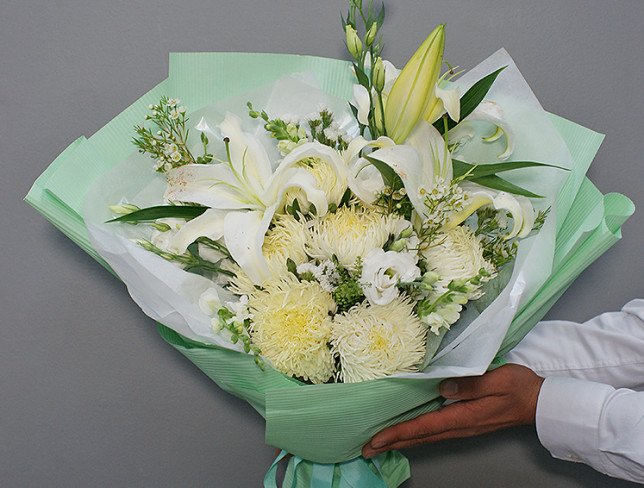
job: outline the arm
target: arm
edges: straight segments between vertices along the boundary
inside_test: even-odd
[[[389,449],[397,449],[452,438],[472,436],[517,425],[536,423],[540,440],[555,457],[585,462],[601,472],[630,480],[644,482],[644,394],[579,379],[552,377],[544,380],[528,368],[514,364],[505,366],[479,377],[446,380],[441,386],[441,394],[449,400],[461,400],[439,410],[389,428],[376,435],[363,449],[363,456],[369,457]],[[643,386],[644,379],[644,300],[636,300],[626,305],[621,313],[602,315],[582,325],[565,322],[548,322],[539,324],[507,359],[532,365],[543,374],[561,374],[578,378],[610,379],[615,386]]]

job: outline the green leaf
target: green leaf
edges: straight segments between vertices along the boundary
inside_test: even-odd
[[[482,186],[513,194],[525,196],[531,198],[543,198],[543,196],[535,194],[500,177],[495,175],[488,175],[485,176],[469,179],[474,183],[478,184]]]
[[[364,156],[368,161],[376,167],[381,174],[386,185],[396,190],[402,188],[403,184],[400,178],[392,168],[382,161],[375,158],[368,156]]]
[[[470,172],[466,179],[470,179],[475,178],[492,175],[502,172],[531,167],[550,167],[568,171],[567,169],[559,166],[544,163],[528,161],[516,161],[501,163],[485,163],[476,165],[453,159],[453,166],[454,178],[458,178]]]
[[[353,65],[355,71],[356,77],[360,85],[361,85],[369,89],[370,85],[369,79],[365,72],[356,64],[354,62]]]
[[[460,120],[462,120],[472,113],[477,106],[482,102],[494,82],[498,76],[507,66],[504,66],[489,74],[475,83],[460,99]],[[444,133],[443,119],[440,119],[434,123],[434,127],[442,134]],[[448,130],[456,126],[459,123],[448,117]]]
[[[146,222],[153,221],[160,218],[178,218],[191,219],[199,216],[206,211],[209,207],[195,206],[164,205],[166,206],[156,206],[150,207],[133,212],[108,221],[106,222]]]

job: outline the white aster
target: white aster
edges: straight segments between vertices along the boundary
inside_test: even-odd
[[[345,384],[375,379],[398,373],[418,371],[418,366],[425,359],[426,345],[426,328],[413,311],[414,303],[407,298],[398,297],[385,306],[370,305],[365,302],[353,307],[349,311],[334,317],[332,332],[332,345],[334,354],[339,358],[341,367],[339,377]]]

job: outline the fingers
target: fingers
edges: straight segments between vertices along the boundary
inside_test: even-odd
[[[368,444],[363,448],[362,453],[363,457],[370,458],[387,451],[394,450],[403,449],[436,442],[452,439],[471,437],[495,431],[505,427],[505,425],[493,425],[460,429],[453,430],[436,434],[431,434],[427,436],[418,438],[400,440],[393,443],[377,449]]]
[[[418,439],[425,439],[431,436],[439,436],[445,433],[471,427],[472,422],[477,423],[481,421],[476,414],[477,409],[464,402],[448,405],[437,411],[422,415],[416,418],[385,429],[372,438],[369,444],[365,447],[372,451],[382,451],[390,449],[392,445],[402,442],[408,442]]]

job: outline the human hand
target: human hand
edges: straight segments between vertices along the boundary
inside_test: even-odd
[[[369,458],[388,450],[405,448],[447,439],[474,436],[514,426],[534,424],[538,396],[544,379],[526,367],[514,364],[508,364],[486,373],[481,376],[456,378],[443,381],[440,386],[440,394],[448,400],[459,400],[440,409],[388,428],[375,435],[363,448],[363,457]]]

